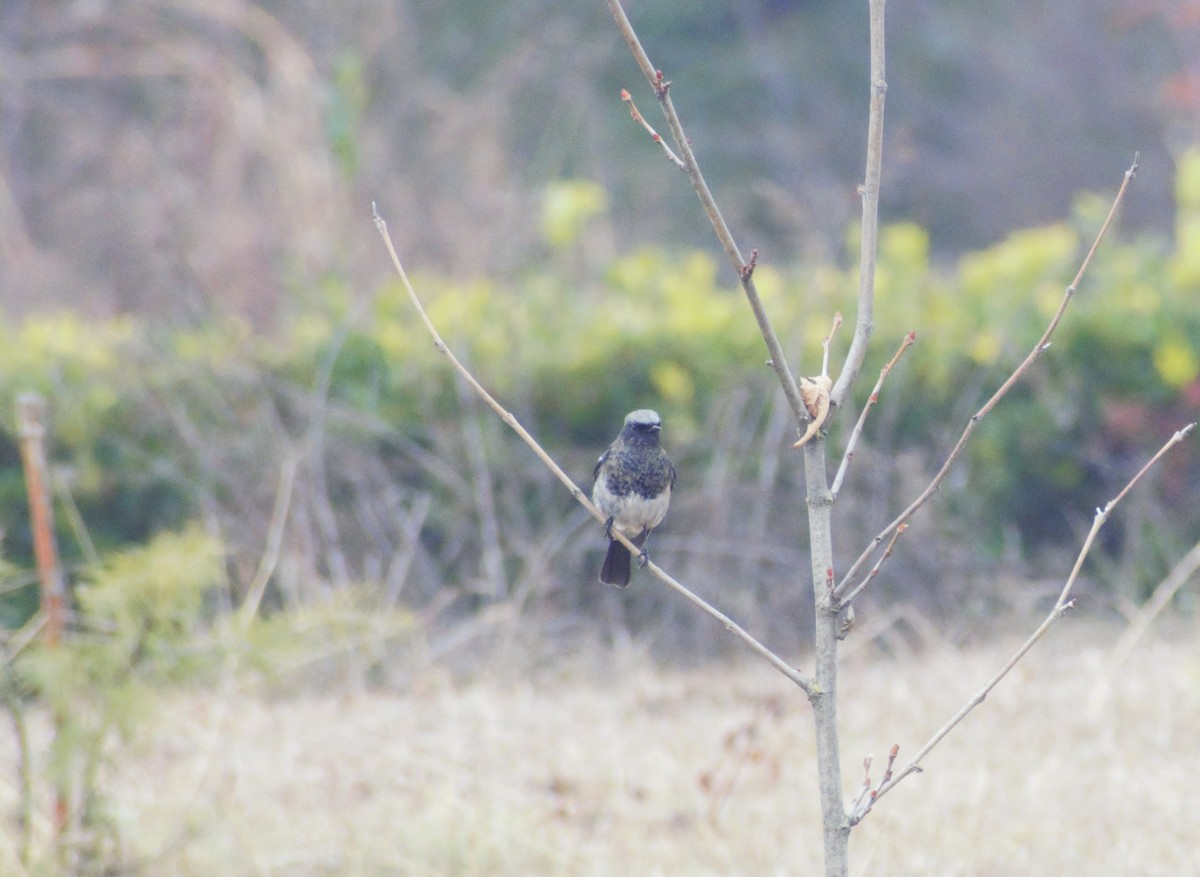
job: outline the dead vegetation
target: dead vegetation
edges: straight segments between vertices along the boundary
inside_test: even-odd
[[[172,695],[129,753],[113,764],[106,786],[128,873],[167,875],[448,875],[770,874],[818,869],[821,858],[810,723],[787,685],[757,662],[680,671],[657,668],[632,646],[620,655],[582,654],[544,670],[492,669],[465,683],[430,669],[406,692],[264,696],[245,680],[205,692]],[[1200,724],[1200,656],[1187,633],[1141,644],[1118,675],[1105,663],[1115,632],[1079,620],[1019,667],[1023,684],[999,688],[989,699],[989,721],[969,721],[927,761],[927,773],[896,790],[894,803],[859,828],[852,841],[857,873],[967,875],[1126,874],[1134,861],[1143,875],[1194,873],[1200,866],[1200,815],[1189,803],[1200,756],[1193,739]],[[852,652],[842,714],[846,757],[882,756],[893,739],[910,752],[930,731],[930,716],[944,716],[967,696],[1015,643],[1002,641],[960,652],[930,644],[919,654],[891,657],[872,647]],[[0,872],[19,874],[8,822],[0,846]],[[15,789],[0,783],[0,805],[9,813],[16,805]],[[13,744],[4,739],[2,775],[13,777]]]

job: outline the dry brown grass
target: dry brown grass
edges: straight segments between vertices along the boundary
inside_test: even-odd
[[[657,670],[635,657],[607,657],[521,678],[500,671],[463,685],[432,672],[411,692],[264,698],[246,690],[176,696],[132,752],[121,758],[105,787],[131,858],[143,862],[140,873],[170,875],[763,875],[812,873],[821,855],[810,723],[805,699],[776,673],[757,663],[683,671]],[[1117,677],[1106,674],[1102,657],[1116,635],[1073,619],[1063,624],[926,762],[927,772],[904,781],[857,830],[852,840],[852,873],[866,875],[1200,874],[1200,813],[1191,798],[1200,768],[1200,652],[1193,637],[1144,643]],[[849,657],[843,678],[843,760],[850,794],[861,757],[900,742],[902,761],[998,666],[1016,640],[956,653],[935,650],[898,661],[864,648]],[[4,740],[0,805],[12,813],[12,740]],[[0,872],[13,864],[11,849],[0,860]],[[11,847],[11,821],[0,840]]]

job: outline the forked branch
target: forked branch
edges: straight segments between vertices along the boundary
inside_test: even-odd
[[[1175,433],[1133,477],[1118,494],[1101,509],[1097,509],[1091,528],[1085,539],[1074,565],[1055,604],[1041,624],[1005,663],[930,739],[904,768],[878,789],[874,796],[875,800],[883,796],[908,775],[921,771],[920,763],[928,753],[958,725],[972,710],[983,702],[988,695],[1061,617],[1075,605],[1071,594],[1080,572],[1098,534],[1114,508],[1160,459],[1175,445],[1192,432],[1195,424],[1190,424]]]
[[[718,238],[737,274],[744,293],[755,317],[769,354],[769,363],[777,375],[798,425],[802,426],[809,418],[801,396],[801,392],[754,283],[752,266],[744,260],[706,182],[670,97],[670,83],[651,62],[640,42],[619,0],[608,0],[608,5],[620,32],[628,45],[637,63],[653,89],[668,123],[679,157],[667,149],[668,156],[677,163],[682,159],[682,168],[687,175]],[[637,113],[634,118],[666,149],[662,139]]]
[[[682,171],[687,172],[687,165],[672,151],[670,147],[657,131],[648,123],[637,108],[628,90],[622,89],[621,98],[629,105],[631,116],[634,122],[640,125],[650,136],[652,140],[660,145],[669,161]]]
[[[1127,171],[1106,217],[1075,277],[1066,289],[1057,309],[1040,339],[1024,359],[980,409],[969,420],[962,434],[939,470],[919,496],[876,536],[843,576],[834,593],[840,600],[855,586],[858,576],[878,548],[940,489],[940,485],[961,453],[974,430],[982,420],[1026,373],[1038,357],[1049,348],[1051,338],[1086,273],[1101,242],[1110,228],[1130,183],[1137,171],[1139,158],[1136,152],[1133,162]]]
[[[839,495],[841,487],[849,465],[853,458],[867,418],[870,410],[877,401],[884,382],[903,354],[916,340],[916,332],[909,332],[905,337],[895,355],[882,369],[847,443],[842,460],[831,487],[831,492],[835,498]]]

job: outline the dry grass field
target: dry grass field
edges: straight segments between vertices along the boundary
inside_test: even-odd
[[[810,719],[805,699],[774,671],[751,661],[686,670],[657,669],[634,654],[609,655],[525,675],[499,669],[462,684],[432,670],[407,692],[263,696],[233,683],[223,691],[172,696],[134,746],[119,755],[105,786],[132,873],[160,875],[512,875],[772,875],[817,873],[820,855]],[[926,772],[908,778],[855,830],[851,850],[855,875],[1200,875],[1200,811],[1194,799],[1200,768],[1200,651],[1194,629],[1141,645],[1119,673],[1104,664],[1116,632],[1069,618],[925,762]],[[842,721],[847,792],[859,782],[861,757],[900,743],[902,762],[995,670],[1016,644],[1013,638],[959,653],[929,647],[920,656],[894,659],[862,647],[845,660]],[[0,807],[10,816],[15,806],[13,740],[0,736]],[[0,838],[0,873],[18,874],[10,817]]]

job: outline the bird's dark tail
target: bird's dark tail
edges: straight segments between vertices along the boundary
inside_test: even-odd
[[[629,584],[631,576],[631,553],[623,544],[616,540],[611,540],[601,569],[599,578],[602,583],[622,588]]]

